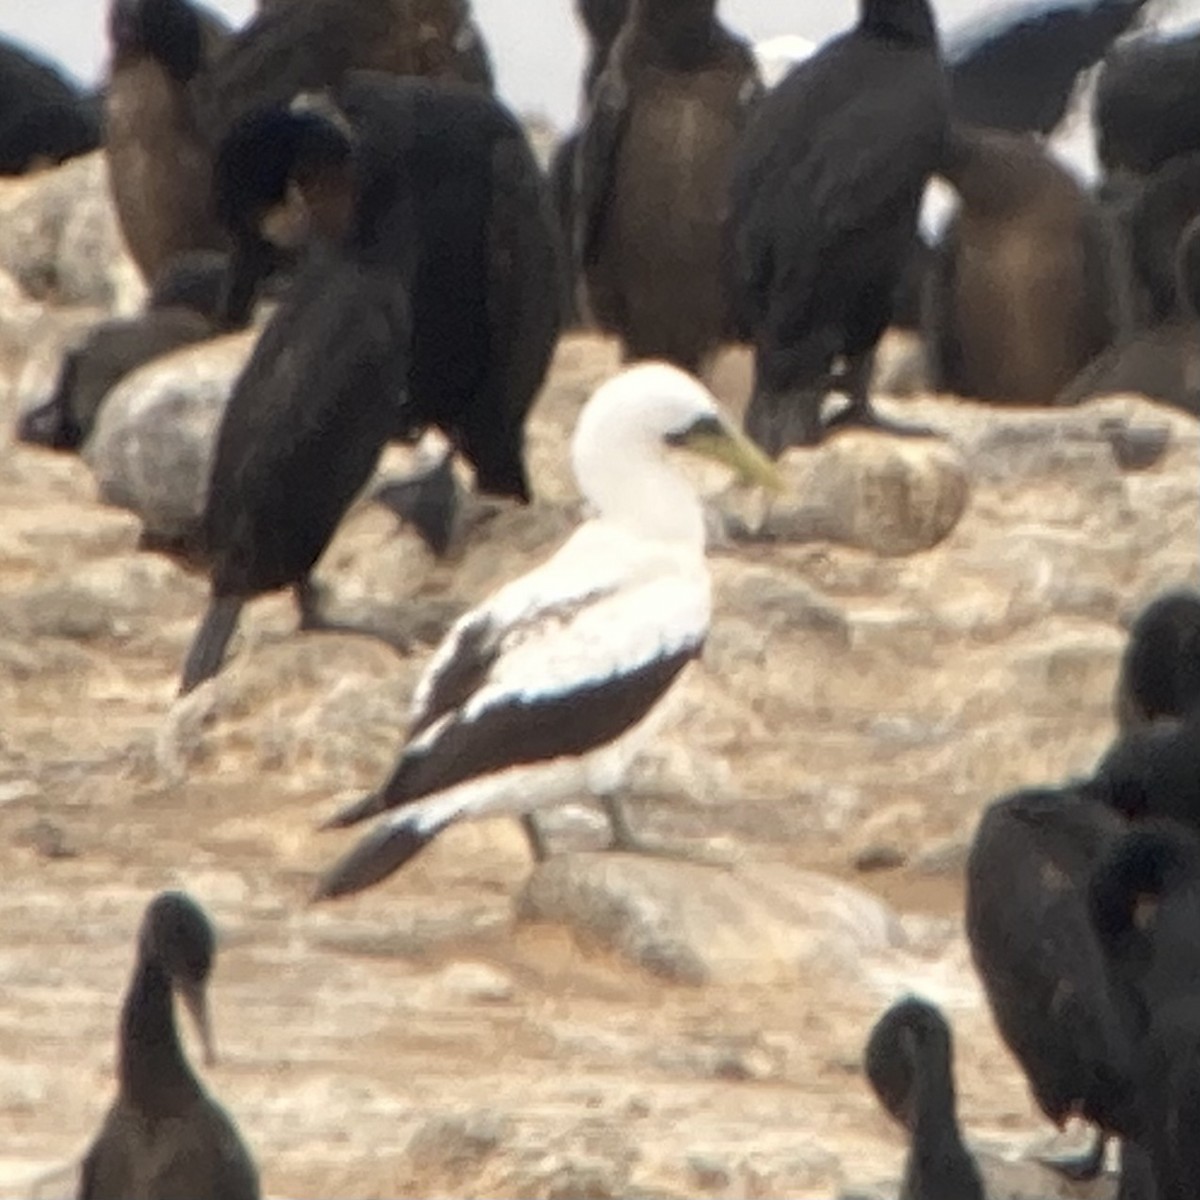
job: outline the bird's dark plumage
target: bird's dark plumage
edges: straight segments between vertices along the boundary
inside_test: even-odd
[[[932,13],[924,0],[864,0],[858,25],[803,62],[758,103],[734,160],[731,230],[732,275],[738,323],[755,347],[755,389],[746,416],[747,431],[770,453],[821,438],[820,411],[835,360],[845,358],[845,385],[861,418],[870,417],[867,392],[872,354],[891,317],[894,297],[914,243],[921,200],[927,180],[942,158],[949,102]]]
[[[910,1144],[901,1191],[901,1200],[983,1200],[984,1190],[974,1159],[964,1145],[958,1125],[953,1070],[953,1050],[951,1030],[937,1007],[911,996],[893,1005],[878,1021],[870,1034],[864,1056],[867,1078],[884,1108],[909,1131]]]
[[[999,27],[975,34],[965,31],[947,51],[947,68],[955,116],[962,122],[1015,132],[1050,133],[1063,119],[1079,74],[1100,61],[1115,41],[1137,20],[1147,0],[1092,0],[1088,3],[1042,4],[1030,5]]]
[[[549,365],[564,310],[562,265],[553,209],[545,184],[521,126],[506,109],[474,88],[394,78],[375,72],[355,72],[331,96],[352,134],[355,180],[354,222],[377,229],[374,240],[379,256],[408,263],[414,318],[408,428],[395,430],[397,437],[436,424],[473,466],[480,490],[527,501],[529,489],[523,461],[523,424]],[[247,311],[261,273],[251,253],[231,286],[238,310]],[[222,210],[233,228],[252,198],[244,194]],[[230,172],[235,188],[245,188],[246,172]]]
[[[947,141],[947,153],[939,173],[958,191],[960,206],[936,251],[927,281],[924,331],[933,384],[938,390],[999,402],[1049,404],[1110,341],[1116,334],[1113,257],[1100,208],[1066,169],[1051,160],[1033,137],[956,125]]]
[[[208,1094],[191,1069],[180,1046],[173,1013],[173,994],[177,989],[196,1018],[211,1061],[211,1046],[204,996],[215,953],[215,939],[207,917],[195,902],[182,893],[161,893],[149,906],[143,921],[134,976],[124,1002],[119,1035],[118,1094],[84,1162],[78,1200],[259,1200],[258,1173],[231,1119]]]
[[[1058,1125],[1078,1113],[1108,1133],[1128,1134],[1137,1128],[1137,1103],[1133,1077],[1135,1063],[1128,1016],[1109,984],[1103,950],[1092,924],[1087,890],[1094,867],[1123,836],[1127,825],[1117,813],[1081,788],[1024,791],[996,800],[985,812],[974,839],[967,866],[966,924],[972,955],[1000,1033],[1023,1068],[1041,1110]]]
[[[715,16],[715,0],[636,0],[592,92],[576,152],[575,255],[585,281],[589,309],[600,326],[620,336],[628,358],[662,358],[695,372],[733,331],[722,271],[731,156],[753,100],[762,88],[749,44],[729,33]]]
[[[1157,597],[1140,612],[1132,627],[1122,659],[1116,706],[1122,727],[1128,729],[1163,718],[1183,718],[1200,706],[1200,594],[1190,589],[1168,591]]]
[[[1139,317],[1142,324],[1153,326],[1174,318],[1192,316],[1190,304],[1180,292],[1179,253],[1184,232],[1200,213],[1200,155],[1200,151],[1175,157],[1135,185],[1121,215],[1135,285],[1138,290]]]
[[[1200,846],[1193,832],[1168,822],[1149,822],[1131,831],[1099,864],[1089,886],[1093,917],[1108,956],[1114,986],[1126,992],[1129,1008],[1137,1013],[1137,1059],[1143,1123],[1137,1138],[1137,1149],[1148,1161],[1156,1200],[1190,1200],[1200,1176],[1200,1144],[1194,1134],[1200,1119],[1200,926]]]
[[[1104,755],[1097,769],[1095,783],[1111,806],[1132,819],[1170,818],[1200,831],[1200,712],[1194,705],[1181,720],[1160,719],[1125,731]]]
[[[1200,32],[1173,37],[1141,36],[1113,48],[1103,62],[1094,99],[1094,119],[1097,130],[1097,146],[1101,163],[1109,173],[1151,174],[1177,155],[1200,151],[1200,94],[1194,85],[1200,68]]]
[[[55,66],[9,40],[0,40],[0,175],[18,175],[38,165],[52,165],[96,149],[100,143],[99,110],[94,98],[87,95]]]
[[[490,92],[493,79],[488,54],[471,15],[469,0],[359,0],[349,5],[340,0],[292,0],[265,6],[237,36],[225,54],[213,65],[206,99],[205,126],[212,141],[219,142],[238,119],[257,108],[288,103],[299,92],[337,86],[352,69],[374,69],[402,76],[418,76],[468,83]]]
[[[230,397],[219,432],[203,521],[202,541],[210,572],[213,599],[185,663],[181,690],[186,693],[218,670],[242,600],[282,587],[302,587],[353,499],[366,483],[386,442],[402,419],[408,375],[411,322],[406,283],[389,270],[336,250],[314,253],[267,326]]]
[[[104,99],[104,145],[114,206],[126,245],[146,280],[154,280],[175,257],[187,251],[224,248],[225,239],[211,206],[211,148],[200,126],[198,111],[202,76],[213,50],[201,11],[188,0],[111,0],[109,27],[112,60]]]
[[[606,65],[610,51],[620,32],[630,6],[630,0],[576,0],[576,10],[581,20],[588,37],[588,58],[584,78],[584,95],[590,95],[594,85]]]
[[[1094,398],[1115,395],[1139,394],[1200,417],[1200,325],[1191,320],[1171,320],[1137,331],[1113,345],[1084,368],[1055,399],[1056,406],[1072,406]]]
[[[47,400],[24,414],[18,424],[18,440],[61,450],[78,450],[90,436],[102,403],[120,381],[150,360],[212,336],[219,294],[223,288],[226,266],[224,255],[199,253],[182,256],[167,267],[150,293],[142,312],[132,317],[107,319],[96,324],[81,343],[65,352],[53,392]]]

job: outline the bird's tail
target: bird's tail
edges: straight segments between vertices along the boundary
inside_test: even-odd
[[[228,643],[236,628],[244,602],[239,596],[221,596],[212,598],[190,648],[184,665],[179,695],[186,695],[201,683],[215,675],[220,669]]]
[[[386,802],[384,790],[380,790],[371,793],[344,807],[320,825],[321,831],[346,828],[383,812],[391,806]]]
[[[419,812],[415,810],[407,810],[381,823],[361,840],[321,878],[312,899],[318,901],[354,894],[384,880],[413,858],[447,826],[455,820],[456,811]]]

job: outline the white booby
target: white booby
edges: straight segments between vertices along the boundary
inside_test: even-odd
[[[706,641],[711,608],[702,504],[691,483],[666,456],[670,446],[689,450],[732,467],[745,481],[778,487],[775,469],[722,414],[710,392],[689,374],[663,363],[642,363],[606,382],[590,398],[578,418],[571,449],[576,482],[593,513],[547,562],[507,585],[457,621],[432,659],[414,693],[408,739],[384,787],[339,812],[325,827],[342,827],[385,812],[389,814],[320,881],[317,899],[355,893],[389,876],[455,820],[505,814],[520,815],[585,794],[603,801],[612,822],[615,846],[639,850],[616,799],[628,768],[650,731],[659,702]]]

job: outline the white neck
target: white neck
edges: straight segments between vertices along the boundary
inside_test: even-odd
[[[574,468],[580,489],[602,520],[625,528],[638,536],[704,551],[705,524],[702,506],[693,486],[665,456],[660,443],[635,441],[624,445],[615,453],[609,448],[595,445],[575,447]]]

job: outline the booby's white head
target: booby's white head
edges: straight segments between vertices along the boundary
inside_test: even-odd
[[[707,388],[687,372],[665,363],[647,362],[629,368],[597,388],[581,411],[572,440],[572,463],[580,490],[601,519],[615,523],[647,538],[704,546],[704,524],[701,503],[692,485],[667,458],[672,447],[698,454],[731,467],[743,480],[778,489],[781,481],[773,465],[726,417]]]

